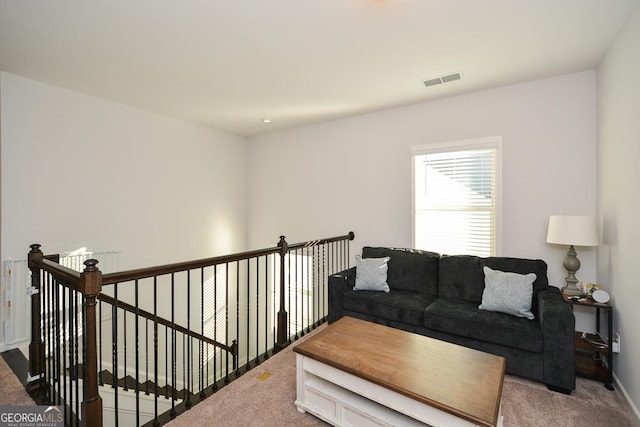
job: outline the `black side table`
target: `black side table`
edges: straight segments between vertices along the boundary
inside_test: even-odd
[[[613,325],[613,321],[612,317],[613,307],[610,303],[599,303],[595,301],[590,297],[584,297],[578,298],[563,294],[564,299],[570,304],[572,309],[576,306],[588,307],[596,310],[596,328],[597,334],[594,334],[576,331],[574,340],[575,346],[575,360],[576,374],[580,376],[597,380],[602,381],[607,389],[614,390],[613,383],[613,353],[612,349]],[[607,318],[607,336],[602,338],[601,331],[601,310],[605,311]]]

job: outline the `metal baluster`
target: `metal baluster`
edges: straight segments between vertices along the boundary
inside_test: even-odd
[[[218,308],[217,303],[217,288],[218,284],[217,279],[217,265],[214,265],[214,312],[213,316],[214,330],[214,341],[218,342],[217,341],[217,312]],[[219,353],[214,347],[213,370],[213,387],[212,389],[214,393],[218,390],[217,369],[217,362]]]
[[[294,340],[298,340],[299,338],[298,332],[300,323],[299,314],[299,297],[298,268],[298,260],[299,256],[298,253],[298,249],[296,249],[293,254],[294,269],[293,282],[293,291],[295,310],[294,323],[295,327]],[[290,272],[289,277],[291,281],[291,270]],[[291,255],[289,258],[291,263]],[[289,286],[291,288],[291,282]]]
[[[135,333],[134,339],[135,349],[135,389],[136,415],[135,413],[136,421],[136,425],[140,425],[140,413],[139,378],[139,338],[139,282],[137,279],[134,282],[134,293],[135,311],[135,315],[134,319],[135,323],[134,329]],[[127,380],[125,375],[125,377],[125,383]]]
[[[159,395],[158,384],[159,378],[158,355],[158,326],[157,303],[157,276],[153,275],[153,311],[154,321],[153,326],[154,344],[154,417],[153,426],[158,427],[160,423],[158,418],[159,414],[158,401]]]
[[[229,311],[228,307],[229,299],[229,263],[226,263],[225,266],[225,343],[229,343],[229,327],[228,329],[229,321]],[[230,382],[229,373],[229,353],[225,351],[226,359],[226,364],[225,371],[226,369],[225,384],[227,384]]]
[[[186,342],[187,346],[186,350],[187,364],[187,372],[188,372],[185,390],[186,390],[187,396],[186,407],[189,408],[194,404],[191,401],[191,396],[193,389],[191,367],[192,369],[192,338],[190,335],[186,337]],[[191,331],[191,270],[187,270],[187,330]],[[184,369],[184,361],[183,363],[183,371]]]
[[[124,369],[123,378],[124,383],[123,386],[124,391],[128,391],[127,370],[127,338],[128,334],[127,321],[127,311],[123,309],[123,371]]]
[[[51,296],[53,291],[50,278],[51,274],[45,273],[41,278],[42,283],[40,287],[42,294],[41,306],[45,309],[45,313],[41,318],[42,326],[41,331],[46,332],[46,337],[43,341],[45,349],[44,352],[46,359],[45,368],[46,396],[48,402],[53,396],[54,384],[57,380],[56,371],[57,360],[53,357],[56,344],[53,340],[52,333],[55,327],[52,318],[54,313]]]
[[[185,362],[187,355],[188,351],[187,347],[188,337],[184,334],[182,334],[182,365],[183,379],[182,377],[183,392],[182,399],[184,400],[188,397],[184,395],[189,394],[187,384],[188,380],[187,376],[187,372],[185,368]]]
[[[268,287],[269,281],[268,283],[269,273],[268,268],[269,262],[268,255],[264,255],[265,265],[265,269],[264,267],[265,275],[264,279],[265,287],[265,300],[264,305],[265,303],[264,316],[264,333],[265,351],[264,355],[265,360],[269,358],[268,329],[268,315],[269,309],[268,305],[269,297]]]
[[[165,326],[164,329],[164,374],[165,382],[164,395],[165,399],[169,399],[169,382],[170,384],[169,377],[169,328]]]
[[[319,263],[320,253],[319,246],[315,244],[314,249],[314,253],[313,260],[315,267],[316,276],[314,280],[314,300],[315,308],[316,312],[320,313],[320,303],[321,305],[320,296],[321,292],[320,291],[320,261]]]
[[[247,361],[246,368],[247,371],[251,369],[250,348],[250,326],[249,328],[251,318],[250,311],[250,259],[247,259],[246,262],[247,284],[246,309],[247,309],[246,330],[246,354],[247,352],[246,361]]]
[[[255,328],[256,334],[256,365],[260,364],[260,357],[259,336],[259,330],[260,308],[259,304],[260,300],[259,295],[260,292],[259,287],[259,257],[255,258],[256,271],[255,275],[256,279],[256,330]]]
[[[173,419],[177,414],[175,407],[176,393],[176,341],[175,318],[175,286],[174,273],[171,273],[171,341],[172,363],[172,370],[171,374],[172,380],[172,395],[171,410],[170,414]]]
[[[55,380],[58,384],[57,386],[59,392],[61,374],[60,369],[61,352],[60,319],[60,309],[61,309],[59,289],[56,282],[49,273],[47,274],[47,278],[51,292],[53,295],[53,299],[51,307],[51,311],[54,315],[54,320],[56,335],[56,341],[54,345],[55,349],[55,359],[53,360],[54,366],[54,374]],[[51,401],[52,393],[55,394],[55,399],[58,405],[62,404],[60,393],[53,393],[56,387],[52,383],[51,387],[46,388],[50,394],[49,397],[49,401]]]
[[[287,327],[287,331],[286,340],[287,344],[291,344],[291,320],[292,322],[291,313],[292,309],[291,298],[292,293],[291,288],[291,259],[290,252],[287,252],[286,256],[287,264],[287,290],[288,288],[287,297],[288,302],[287,309],[288,318]]]
[[[239,297],[240,299],[240,265],[239,261],[235,261],[236,267],[236,299],[235,303],[236,311],[236,336],[239,336],[240,332],[239,319],[240,315],[239,310],[240,302]],[[235,372],[236,378],[240,376],[239,363],[235,368]]]
[[[104,386],[103,376],[102,353],[102,318],[103,320],[102,313],[102,302],[103,301],[99,300],[98,305],[98,337],[99,335],[98,343],[98,361],[99,365],[98,380],[100,386]]]
[[[117,347],[118,343],[118,323],[117,319],[118,311],[117,313],[118,305],[118,283],[114,283],[114,303],[112,307],[112,380],[112,387],[114,390],[114,422],[117,427],[119,424],[119,420],[118,413],[119,415],[118,372],[118,351]]]
[[[199,379],[200,397],[205,399],[206,395],[205,390],[205,385],[204,374],[205,368],[202,364],[206,363],[207,375],[208,373],[208,360],[205,362],[204,357],[204,346],[205,344],[203,340],[200,339],[198,360],[199,360],[198,366],[199,368]],[[204,292],[205,280],[205,269],[203,266],[201,269],[200,298],[200,305],[201,335],[205,337],[204,322],[205,315],[204,312],[205,296]]]
[[[274,319],[273,325],[272,332],[273,339],[272,348],[276,349],[277,337],[277,327],[279,314],[277,305],[279,301],[276,291],[279,287],[279,279],[277,273],[278,270],[276,262],[277,262],[275,254],[271,256],[273,257],[274,267],[272,273],[272,298],[273,304],[272,311],[272,315]]]
[[[322,281],[321,283],[320,292],[321,292],[320,299],[322,302],[322,313],[326,313],[327,311],[324,302],[324,293],[326,286],[326,284],[325,286],[327,274],[326,269],[325,257],[326,251],[326,243],[322,245],[322,276],[320,277]]]
[[[145,395],[149,395],[149,384],[150,380],[149,375],[149,319],[144,319],[145,325]]]
[[[66,303],[67,299],[67,288],[62,285],[62,305],[60,308],[62,312],[62,372],[60,376],[60,381],[58,384],[58,393],[60,393],[60,386],[62,389],[62,400],[64,403],[64,420],[71,420],[71,414],[69,410],[69,399],[67,395],[67,382],[66,378],[67,368],[67,336],[68,336]]]
[[[79,365],[80,361],[78,351],[79,334],[78,321],[78,300],[79,292],[75,291],[73,293],[74,297],[73,299],[74,321],[75,334],[74,335],[74,361],[73,370],[75,382],[75,411],[76,415],[74,418],[77,424],[79,423],[80,413],[80,403],[82,399],[80,395],[79,388]],[[85,331],[82,331],[84,336]]]
[[[309,295],[307,299],[307,304],[308,314],[310,321],[308,327],[307,332],[309,332],[316,327],[316,313],[313,309],[313,301],[314,297],[313,290],[312,277],[310,271],[310,265],[309,249],[306,249],[305,260],[307,272],[306,283],[306,288]]]

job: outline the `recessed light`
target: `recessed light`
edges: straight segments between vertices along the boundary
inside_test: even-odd
[[[263,118],[265,119],[262,119],[262,122],[267,124],[270,123],[271,123],[271,119],[267,118]]]

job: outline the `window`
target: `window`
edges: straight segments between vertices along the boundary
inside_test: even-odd
[[[485,139],[416,147],[412,147],[413,195],[413,227],[414,247],[446,254],[466,254],[486,257],[496,255],[499,180],[501,139],[497,137]]]

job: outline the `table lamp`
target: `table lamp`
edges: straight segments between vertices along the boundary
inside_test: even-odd
[[[580,269],[581,264],[576,255],[575,246],[598,246],[599,242],[596,218],[593,216],[580,216],[550,215],[549,220],[547,239],[547,243],[565,245],[569,245],[569,249],[563,261],[563,266],[567,270],[567,274],[562,292],[567,295],[579,295],[582,293],[577,287],[578,280],[574,274]]]

